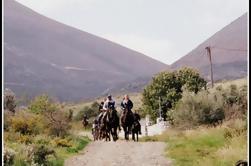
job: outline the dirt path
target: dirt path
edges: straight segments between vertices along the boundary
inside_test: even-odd
[[[136,142],[120,140],[116,142],[107,142],[99,141],[90,143],[78,156],[75,156],[65,161],[65,166],[170,166],[170,162],[164,156],[164,151],[166,144],[161,142]]]

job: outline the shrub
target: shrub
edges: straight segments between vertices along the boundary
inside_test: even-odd
[[[40,124],[40,119],[39,117],[29,113],[23,111],[21,112],[20,112],[16,115],[12,117],[11,118],[11,123],[10,125],[12,129],[16,132],[19,132],[24,135],[38,134],[40,132],[41,128]]]
[[[197,94],[194,94],[186,91],[185,93],[184,91],[183,97],[179,103],[178,104],[176,108],[172,113],[171,115],[173,120],[173,124],[178,127],[185,128],[189,128],[197,126],[203,124],[216,124],[214,123],[220,120],[223,120],[225,115],[223,109],[223,103],[222,98],[219,94],[215,94],[211,95],[210,93],[206,91],[202,91]]]
[[[217,86],[216,88],[209,91],[204,90],[196,94],[192,93],[188,91],[184,91],[182,99],[179,102],[174,110],[170,111],[171,120],[174,125],[178,127],[185,128],[195,127],[202,124],[217,124],[217,122],[221,122],[225,119],[229,120],[230,119],[236,119],[240,118],[242,119],[246,118],[247,106],[247,91],[245,85],[240,87],[235,86],[231,85],[224,88]]]
[[[52,112],[56,110],[57,109],[57,105],[46,95],[43,95],[35,97],[35,99],[33,99],[28,107],[31,112],[38,114],[40,114],[48,112]]]
[[[21,134],[19,138],[19,140],[21,143],[30,144],[32,143],[32,139],[31,136],[23,135]]]
[[[34,163],[41,165],[48,165],[48,156],[53,155],[55,156],[55,151],[44,146],[45,145],[42,145],[35,147],[34,152],[34,157],[33,159]]]
[[[7,166],[12,166],[14,162],[14,158],[16,154],[15,151],[7,147],[5,147],[4,150],[4,165]]]
[[[70,142],[70,140],[60,138],[56,138],[54,141],[56,145],[56,146],[67,147],[71,147],[72,145]]]
[[[86,115],[88,118],[97,116],[99,113],[99,109],[98,111],[99,105],[99,103],[95,101],[95,102],[92,103],[91,106],[86,106],[82,109],[75,115],[74,120],[78,121],[82,120],[84,115]]]
[[[71,115],[72,117],[72,112],[70,112],[71,114],[69,115],[68,115],[63,111],[61,106],[60,104],[55,102],[50,98],[46,95],[42,95],[35,98],[31,103],[29,107],[28,107],[30,111],[37,114],[42,115],[46,129],[48,130],[49,134],[55,136],[59,136],[61,137],[67,135],[70,128],[71,128],[70,123]]]
[[[50,143],[50,139],[47,138],[50,136],[44,135],[39,135],[34,138],[34,143],[39,144],[48,145]]]
[[[15,95],[14,92],[9,89],[5,89],[4,94],[4,110],[9,110],[11,112],[15,113],[16,103]]]
[[[63,111],[56,111],[48,115],[48,118],[46,118],[47,128],[49,132],[49,135],[51,135],[59,137],[63,137],[67,135],[68,134],[71,127],[70,123],[69,122],[67,117]]]

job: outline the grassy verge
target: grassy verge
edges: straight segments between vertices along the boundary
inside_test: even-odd
[[[198,166],[202,165],[213,166],[225,166],[234,165],[237,161],[242,159],[246,160],[247,156],[247,142],[246,123],[241,120],[236,120],[229,122],[227,122],[223,125],[219,127],[214,128],[210,128],[202,127],[197,129],[191,130],[182,130],[170,129],[165,133],[161,135],[150,137],[145,137],[140,140],[143,141],[163,141],[167,143],[166,154],[167,157],[173,159],[173,164],[177,166]]]
[[[49,155],[47,159],[48,161],[48,165],[51,166],[63,166],[64,164],[65,159],[66,159],[76,154],[80,151],[86,147],[86,146],[90,141],[90,139],[86,137],[78,136],[74,136],[72,135],[65,138],[64,139],[60,138],[51,138],[47,136],[43,136],[39,135],[35,138],[33,138],[33,143],[29,144],[13,142],[9,141],[4,143],[8,146],[8,147],[13,149],[16,152],[13,165],[16,166],[27,166],[31,164],[29,160],[30,160],[29,155],[29,149],[30,149],[35,146],[42,145],[46,146],[55,151],[55,155]]]

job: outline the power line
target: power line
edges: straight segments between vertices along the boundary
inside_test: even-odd
[[[248,50],[243,49],[239,49],[229,48],[225,48],[212,46],[211,48],[221,49],[224,50],[233,51],[237,51],[246,52]]]

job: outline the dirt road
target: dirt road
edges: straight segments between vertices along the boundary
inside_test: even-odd
[[[116,142],[105,142],[101,141],[95,142],[90,143],[78,156],[75,156],[65,161],[65,166],[170,166],[170,161],[164,157],[164,151],[166,144],[161,142],[136,142],[120,140]]]

